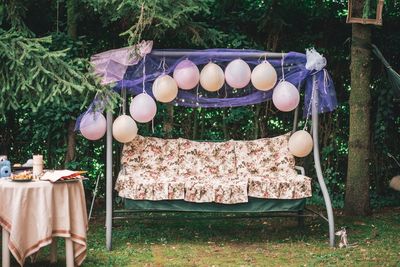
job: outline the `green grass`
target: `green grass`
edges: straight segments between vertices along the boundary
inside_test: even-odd
[[[400,208],[393,208],[378,212],[370,217],[347,218],[339,215],[336,216],[336,228],[347,227],[348,231],[349,242],[355,245],[350,248],[328,248],[327,225],[323,220],[313,218],[307,219],[304,229],[298,229],[296,219],[289,218],[215,220],[205,220],[181,218],[170,219],[169,215],[165,219],[151,220],[151,215],[143,216],[141,220],[132,219],[116,221],[113,234],[113,250],[110,252],[105,249],[105,240],[104,217],[99,217],[91,222],[88,237],[88,255],[83,266],[239,266],[400,266]],[[47,266],[46,251],[42,251],[37,264],[26,264],[26,266]],[[64,258],[60,255],[59,260],[60,266],[64,266]],[[59,248],[63,247],[60,241]],[[64,253],[60,248],[60,254]]]

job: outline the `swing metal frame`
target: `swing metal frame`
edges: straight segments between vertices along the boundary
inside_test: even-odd
[[[329,228],[329,245],[333,248],[335,244],[334,221],[334,217],[332,205],[328,190],[324,181],[321,165],[318,138],[318,125],[319,121],[318,114],[318,97],[312,97],[311,103],[312,103],[311,113],[312,121],[313,151],[313,155],[317,177],[323,197],[327,215],[326,217],[305,207],[305,210],[315,214],[328,221]],[[112,235],[113,219],[121,219],[121,217],[113,217],[114,212],[117,214],[129,212],[140,212],[138,211],[128,211],[124,210],[120,211],[113,211],[113,173],[112,169],[113,163],[112,157],[113,153],[112,143],[113,141],[112,130],[113,116],[112,111],[107,111],[106,122],[107,120],[106,147],[106,220],[105,224],[106,228],[106,246],[108,250],[112,250]],[[178,57],[196,55],[201,55],[202,51],[163,51],[158,50],[150,53],[154,55],[169,57]],[[302,221],[305,217],[310,216],[301,211],[299,211],[294,214],[289,212],[282,213],[276,212],[272,212],[269,214],[261,217],[299,217],[299,224],[303,223]],[[258,58],[264,57],[268,58],[281,59],[286,55],[283,53],[271,53],[267,52],[263,53],[255,52],[249,52],[241,57]],[[297,107],[294,113],[293,132],[297,129],[298,117],[298,109]],[[235,53],[227,52],[221,52],[221,56],[234,58],[238,56]],[[317,96],[317,89],[315,76],[313,76],[313,82],[312,95]],[[239,216],[238,216],[234,218],[244,218]],[[255,218],[253,215],[251,218]]]

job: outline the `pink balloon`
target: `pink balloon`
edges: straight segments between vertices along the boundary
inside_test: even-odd
[[[138,122],[143,123],[145,123],[151,121],[154,117],[157,111],[157,107],[155,102],[152,97],[145,93],[142,93],[134,97],[130,105],[130,113],[133,119]]]
[[[282,81],[274,88],[272,99],[274,104],[277,109],[281,111],[288,112],[293,110],[298,106],[300,99],[299,91],[297,89],[294,85],[286,81]]]
[[[187,59],[186,59],[182,61],[175,67],[175,69],[173,73],[173,77],[175,80],[179,88],[186,90],[189,90],[195,87],[199,83],[200,75],[198,67],[191,61]]]
[[[228,85],[234,88],[243,88],[249,84],[251,77],[251,70],[247,63],[241,59],[236,59],[228,64],[225,70],[225,79]]]
[[[97,140],[103,137],[106,131],[106,120],[104,116],[99,112],[89,112],[83,116],[80,122],[80,131],[85,138],[89,140]]]

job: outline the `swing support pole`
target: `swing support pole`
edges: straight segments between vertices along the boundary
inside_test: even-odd
[[[319,125],[318,112],[318,93],[316,83],[316,76],[313,74],[312,79],[313,88],[312,86],[312,123],[313,143],[314,147],[313,148],[313,152],[315,167],[319,184],[322,192],[326,208],[328,218],[329,230],[329,243],[332,248],[335,244],[334,223],[334,218],[332,206],[328,190],[324,181],[320,160],[319,146],[318,139],[318,129]]]

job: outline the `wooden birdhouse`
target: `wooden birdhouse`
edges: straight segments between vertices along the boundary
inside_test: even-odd
[[[347,23],[354,23],[367,24],[382,25],[382,15],[384,0],[348,0],[348,10]]]

